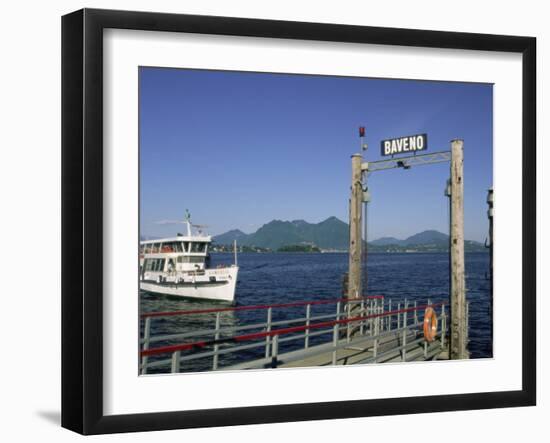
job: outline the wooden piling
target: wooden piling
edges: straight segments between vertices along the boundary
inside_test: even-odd
[[[349,227],[350,225],[349,260],[348,293],[348,298],[352,299],[361,297],[362,293],[361,282],[361,263],[362,241],[362,173],[361,165],[362,165],[362,154],[354,154],[352,157],[352,172]]]
[[[487,215],[489,220],[489,233],[488,244],[490,256],[489,269],[489,276],[488,274],[490,293],[490,307],[491,329],[490,335],[491,343],[493,343],[494,326],[493,317],[493,306],[494,302],[493,283],[493,211],[494,195],[492,186],[488,191],[487,199],[488,209]]]
[[[465,269],[464,246],[464,195],[463,172],[463,140],[453,140],[451,144],[450,185],[450,219],[450,296],[451,318],[450,359],[469,359],[469,354],[467,350],[468,337],[466,313]]]

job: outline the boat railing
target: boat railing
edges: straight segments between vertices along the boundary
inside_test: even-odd
[[[286,351],[284,363],[328,352],[332,352],[332,364],[337,364],[337,351],[349,346],[353,337],[353,346],[370,346],[371,355],[360,363],[383,362],[389,352],[399,351],[406,362],[408,350],[424,342],[424,354],[441,352],[447,332],[447,315],[444,303],[433,303],[429,300],[423,304],[406,300],[395,302],[382,296],[369,296],[356,299],[342,299],[306,301],[279,304],[227,307],[207,309],[144,313],[141,317],[143,324],[143,335],[141,339],[141,356],[140,373],[145,374],[152,372],[177,372],[197,370],[209,370],[277,367],[283,362],[279,356]],[[213,328],[201,328],[188,332],[152,335],[152,322],[172,317],[194,318],[193,316],[210,316],[214,324]],[[222,316],[232,312],[265,310],[265,321],[246,324],[222,325]],[[429,343],[422,334],[425,310],[429,307],[433,308],[439,317],[434,343]],[[380,342],[391,336],[399,338],[400,344],[389,351],[380,348]],[[306,310],[293,318],[287,313],[276,320],[274,313],[301,307]],[[316,307],[333,304],[334,310],[313,313]],[[247,354],[244,363],[235,364],[237,355]]]

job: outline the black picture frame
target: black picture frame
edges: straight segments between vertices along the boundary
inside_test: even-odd
[[[62,426],[83,434],[93,434],[296,421],[524,406],[536,405],[536,38],[526,37],[400,29],[207,16],[83,9],[62,17]],[[103,413],[103,342],[102,333],[103,199],[103,110],[103,30],[108,28],[324,41],[507,52],[522,54],[523,83],[522,122],[523,246],[522,317],[522,388],[516,391],[494,392],[300,404],[291,404],[107,416]]]

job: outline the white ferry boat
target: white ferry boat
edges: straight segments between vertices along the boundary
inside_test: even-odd
[[[183,235],[178,233],[176,237],[144,241],[140,242],[140,289],[154,293],[193,298],[215,300],[233,303],[234,299],[238,272],[236,249],[235,244],[235,261],[233,265],[210,268],[210,262],[209,247],[212,241],[211,236],[205,235],[200,231],[193,233],[192,228],[202,227],[191,223],[188,212],[183,223],[187,225],[187,234]]]

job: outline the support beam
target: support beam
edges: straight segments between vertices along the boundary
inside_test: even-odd
[[[352,155],[352,171],[349,227],[350,225],[349,260],[348,293],[348,298],[352,299],[361,297],[362,293],[361,286],[361,263],[362,241],[362,225],[361,221],[362,217],[362,169],[361,171],[362,157],[361,153]]]
[[[425,154],[401,157],[397,157],[389,159],[367,162],[363,163],[362,168],[365,171],[369,173],[386,170],[388,169],[401,168],[407,169],[414,166],[419,166],[440,163],[450,161],[451,153],[450,151],[441,151],[428,154]]]
[[[489,275],[488,274],[490,289],[490,307],[491,329],[490,339],[493,344],[494,326],[494,308],[493,310],[494,303],[493,280],[493,212],[493,205],[494,201],[493,186],[488,191],[487,199],[488,207],[489,230],[488,245],[490,254],[490,258]]]
[[[450,293],[451,315],[451,326],[450,355],[451,359],[466,359],[470,357],[467,349],[468,337],[466,311],[464,240],[464,195],[463,172],[463,140],[453,140],[451,144],[450,183],[450,270]]]

